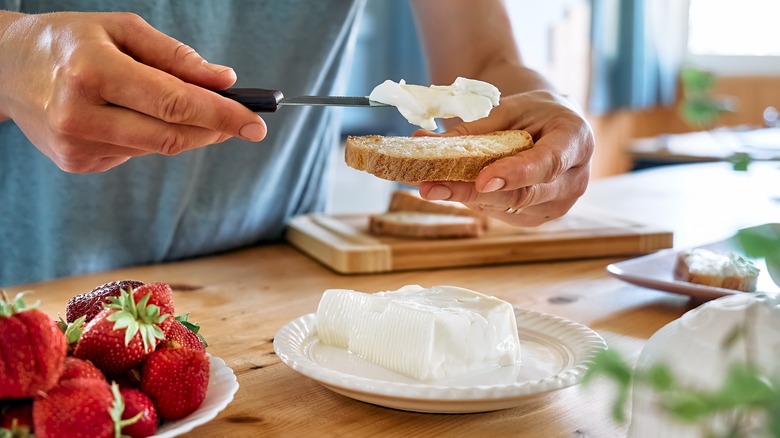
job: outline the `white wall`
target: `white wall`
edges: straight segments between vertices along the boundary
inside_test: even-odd
[[[570,96],[582,106],[586,102],[589,77],[590,3],[586,0],[504,0],[512,22],[514,35],[525,64],[546,76],[559,91]]]

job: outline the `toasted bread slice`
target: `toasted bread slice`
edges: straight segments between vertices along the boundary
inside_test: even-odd
[[[760,270],[750,261],[735,253],[720,253],[700,248],[680,252],[677,257],[673,275],[675,279],[703,285],[747,292],[755,291]]]
[[[468,216],[418,212],[402,211],[398,212],[387,212],[369,216],[369,231],[374,234],[421,238],[474,237],[479,236],[482,230],[482,225],[478,218]]]
[[[409,137],[369,136],[348,136],[346,143],[345,160],[350,167],[368,172],[383,179],[407,183],[416,183],[426,181],[460,181],[473,182],[484,167],[498,159],[514,155],[533,147],[533,140],[527,132],[520,130],[511,130],[482,135],[452,136],[448,137],[434,136]]]
[[[468,216],[477,218],[484,230],[488,227],[488,218],[484,215],[474,210],[469,209],[457,203],[446,201],[431,201],[420,198],[419,196],[407,190],[398,190],[392,193],[387,212],[398,212],[405,211],[427,213],[434,213],[450,215]]]

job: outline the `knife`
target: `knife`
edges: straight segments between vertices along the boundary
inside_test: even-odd
[[[301,96],[289,98],[285,98],[282,92],[277,90],[254,88],[232,88],[215,92],[222,96],[238,102],[255,112],[274,112],[281,106],[341,106],[364,107],[388,107],[389,105],[370,100],[367,96]]]

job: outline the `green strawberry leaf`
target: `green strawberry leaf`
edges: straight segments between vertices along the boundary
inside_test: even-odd
[[[27,294],[32,292],[30,291],[24,291],[17,293],[13,300],[9,299],[4,289],[0,288],[0,317],[9,317],[26,310],[37,308],[40,304],[40,300],[36,300],[33,304],[27,305],[23,298]]]
[[[199,335],[200,325],[189,321],[189,313],[181,315],[177,316],[174,318],[183,325],[189,330],[195,334],[196,334],[200,341],[203,343],[204,347],[208,347],[209,345],[205,338],[200,334]]]
[[[114,424],[114,434],[115,438],[130,438],[130,437],[122,434],[121,432],[124,427],[136,423],[143,416],[144,412],[140,412],[134,416],[126,420],[122,420],[125,408],[124,400],[120,392],[120,388],[116,382],[112,382],[111,388],[114,399],[110,410],[109,411],[111,417]]]
[[[122,291],[117,299],[111,301],[110,308],[117,310],[106,318],[114,323],[113,330],[125,329],[125,345],[129,344],[136,334],[140,333],[145,352],[153,350],[156,345],[155,339],[164,339],[164,335],[158,325],[164,321],[169,315],[168,314],[160,315],[160,308],[153,304],[147,305],[150,295],[146,295],[136,303],[130,293]]]

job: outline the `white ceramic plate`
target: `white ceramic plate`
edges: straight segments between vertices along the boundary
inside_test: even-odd
[[[194,428],[211,420],[231,402],[239,387],[236,376],[221,358],[209,355],[210,359],[210,378],[206,396],[200,407],[193,413],[182,419],[163,423],[153,438],[171,438],[189,432]]]
[[[607,272],[624,281],[644,287],[690,296],[702,300],[709,300],[728,295],[743,293],[739,291],[690,283],[673,279],[673,270],[679,250],[675,249],[667,249],[648,255],[608,265]],[[757,283],[757,291],[772,293],[780,293],[780,288],[774,282],[763,260],[752,260],[761,271]],[[719,251],[733,251],[741,254],[739,247],[733,238],[695,247]],[[780,224],[767,224],[759,227],[780,227]]]
[[[391,408],[420,412],[443,413],[461,413],[490,411],[519,406],[526,398],[578,384],[595,355],[607,346],[602,338],[589,328],[556,316],[515,308],[521,344],[522,364],[516,367],[503,367],[478,375],[445,381],[424,383],[399,374],[360,358],[343,349],[319,343],[316,328],[316,314],[308,314],[288,323],[277,332],[274,342],[275,351],[282,361],[296,371],[317,381],[333,391],[354,399]]]

